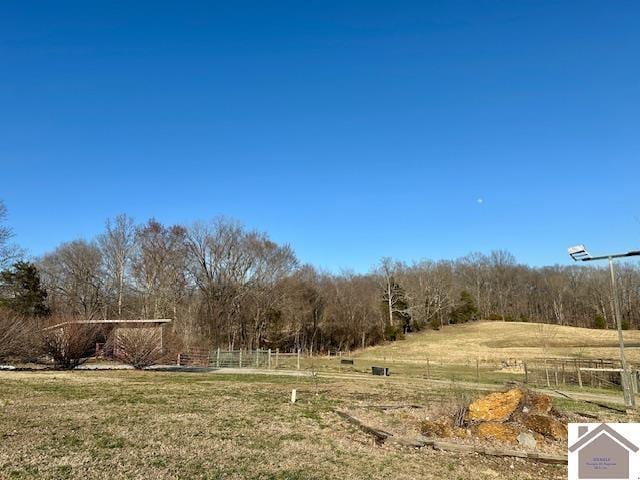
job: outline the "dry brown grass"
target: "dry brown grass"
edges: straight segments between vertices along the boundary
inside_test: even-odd
[[[565,467],[539,465],[521,460],[464,455],[373,445],[369,437],[337,416],[333,409],[358,408],[373,404],[414,403],[445,409],[457,393],[449,389],[434,390],[416,379],[389,381],[383,378],[366,381],[321,379],[317,389],[309,378],[121,371],[117,372],[60,372],[0,373],[0,478],[97,479],[388,479],[566,478]],[[419,419],[396,412],[390,421],[411,424]],[[298,389],[300,401],[293,406],[288,401],[292,387]]]
[[[443,363],[463,363],[477,358],[488,361],[498,361],[513,358],[528,360],[545,357],[619,358],[617,332],[613,330],[597,330],[553,325],[513,322],[488,322],[484,321],[446,327],[439,331],[427,331],[409,335],[406,340],[369,348],[357,354],[360,358],[383,359],[409,362],[413,361],[424,362],[426,358]],[[628,346],[627,355],[632,362],[640,363],[640,331],[624,331],[624,337]]]

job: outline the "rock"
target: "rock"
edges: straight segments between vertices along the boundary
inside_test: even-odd
[[[519,423],[525,426],[529,429],[556,440],[567,440],[567,428],[565,424],[551,417],[537,414],[519,414],[516,419]]]
[[[423,435],[427,437],[441,437],[439,438],[456,437],[460,438],[468,436],[465,430],[451,425],[442,421],[436,421],[426,420],[420,423],[420,430]]]
[[[536,438],[535,440],[534,436],[529,433],[524,432],[520,432],[517,437],[517,441],[522,447],[526,448],[533,449],[536,447],[537,443]]]
[[[553,405],[552,403],[552,399],[548,396],[540,394],[528,394],[525,399],[524,404],[528,411],[523,408],[523,412],[527,413],[544,415],[548,414],[551,410]]]
[[[479,438],[494,440],[497,440],[503,442],[515,443],[518,435],[521,429],[514,425],[496,422],[485,422],[475,425],[472,429],[472,434]]]
[[[506,392],[498,392],[487,395],[478,399],[470,404],[465,419],[472,421],[483,421],[504,422],[509,418],[518,407],[523,397],[523,392],[519,389],[512,389]]]

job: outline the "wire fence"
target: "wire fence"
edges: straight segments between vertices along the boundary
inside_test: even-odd
[[[501,360],[493,359],[469,358],[461,362],[451,363],[445,358],[431,359],[427,357],[420,359],[354,356],[349,352],[331,352],[327,354],[315,355],[303,351],[281,352],[277,349],[241,350],[189,350],[178,355],[177,364],[181,366],[216,368],[249,368],[279,370],[305,370],[315,372],[332,372],[370,374],[377,368],[388,368],[391,375],[416,377],[420,378],[458,382],[495,383],[515,382],[535,387],[557,389],[567,387],[622,390],[621,371],[621,361],[612,359],[559,358],[553,357],[522,360],[515,358]],[[632,366],[632,388],[637,394],[640,381],[637,369]]]

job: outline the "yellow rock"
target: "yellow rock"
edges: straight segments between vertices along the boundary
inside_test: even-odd
[[[530,393],[525,400],[524,405],[529,408],[529,413],[534,414],[547,414],[551,411],[552,405],[552,400],[549,396],[538,394]]]
[[[456,437],[461,438],[466,436],[466,432],[463,428],[455,427],[442,421],[434,421],[426,420],[420,423],[420,430],[423,435],[429,437],[441,437],[439,438]]]
[[[489,439],[512,443],[516,443],[518,434],[523,430],[514,425],[496,422],[483,422],[472,427],[472,434],[479,438]]]
[[[567,440],[567,428],[565,424],[551,417],[537,414],[519,414],[516,419],[521,424],[533,431],[556,440]]]
[[[477,421],[505,422],[518,407],[523,397],[523,392],[519,389],[512,389],[506,392],[498,392],[487,395],[471,403],[466,416],[466,420]]]

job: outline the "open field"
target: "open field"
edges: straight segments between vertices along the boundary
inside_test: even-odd
[[[427,357],[434,361],[445,360],[450,363],[461,363],[478,358],[485,360],[504,360],[510,358],[528,360],[543,357],[614,358],[619,358],[618,339],[616,330],[601,330],[542,324],[516,322],[482,321],[447,327],[438,331],[431,330],[410,335],[403,341],[368,348],[358,353],[358,357],[374,359],[396,359],[406,361],[424,361]],[[640,364],[640,331],[630,330],[623,333],[628,348],[628,360]]]
[[[126,479],[228,479],[254,478],[266,479],[387,478],[392,479],[437,478],[458,479],[481,478],[564,478],[567,472],[563,466],[543,465],[519,459],[490,457],[373,445],[371,438],[340,418],[333,410],[360,408],[377,405],[418,403],[425,406],[424,414],[406,414],[401,411],[392,419],[391,428],[399,422],[406,431],[417,433],[416,417],[450,408],[462,392],[451,387],[434,385],[414,379],[318,379],[288,376],[109,371],[105,372],[0,372],[0,478],[5,479]],[[564,400],[557,404],[561,408],[595,412],[593,406]],[[298,388],[300,401],[294,405],[289,403],[291,388]]]
[[[565,479],[567,468],[524,460],[373,444],[372,438],[341,418],[335,410],[352,411],[371,425],[410,439],[419,434],[419,421],[451,414],[462,402],[499,387],[506,380],[520,380],[507,374],[484,371],[481,382],[473,382],[475,369],[468,360],[484,356],[489,363],[512,357],[531,359],[542,356],[616,356],[615,332],[537,325],[522,323],[480,322],[412,335],[405,340],[356,352],[354,366],[341,366],[337,358],[302,358],[300,371],[269,370],[186,373],[153,371],[0,372],[0,479],[333,479],[486,479]],[[576,414],[581,411],[608,421],[633,421],[631,417],[577,399],[619,404],[619,392],[585,388],[578,391],[566,386],[575,400],[564,398],[562,392],[549,391],[566,421],[596,421]],[[355,374],[379,363],[391,365],[391,378]],[[437,375],[424,378],[424,357],[443,362]],[[542,452],[564,454],[564,442],[540,445]],[[629,344],[640,340],[639,332],[625,332]],[[279,368],[291,368],[297,358],[284,358]],[[293,388],[298,390],[299,401],[293,405],[288,401]],[[388,411],[377,408],[381,405],[408,406]],[[536,344],[544,334],[545,346]]]

